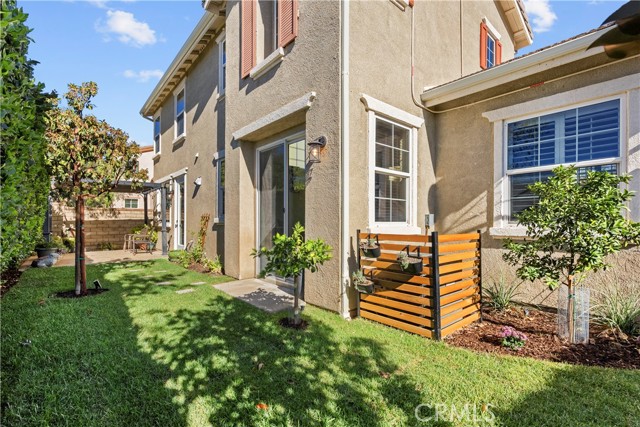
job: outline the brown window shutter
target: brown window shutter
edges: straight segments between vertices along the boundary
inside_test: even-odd
[[[256,65],[256,0],[241,0],[241,75],[243,79],[250,74],[251,69]]]
[[[497,65],[501,64],[502,60],[502,45],[497,39],[495,42],[496,44],[496,46],[495,51],[496,49],[495,56],[495,64]]]
[[[298,33],[298,0],[278,0],[278,43],[279,47],[284,47],[293,41],[296,37]]]
[[[481,22],[480,29],[480,66],[483,70],[487,68],[487,56],[486,58],[487,50],[487,45],[488,29],[484,22]]]

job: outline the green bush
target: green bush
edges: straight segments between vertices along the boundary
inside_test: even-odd
[[[31,30],[25,24],[27,16],[14,0],[3,0],[1,6],[0,63],[1,72],[0,85],[0,127],[2,135],[0,139],[0,185],[2,192],[0,207],[0,272],[15,265],[30,254],[41,235],[44,216],[47,207],[50,182],[45,166],[45,153],[47,149],[47,143],[44,137],[46,127],[45,116],[50,107],[43,85],[34,79],[34,65],[38,63],[27,58],[30,41],[29,34]]]
[[[632,285],[624,285],[618,283],[607,287],[596,296],[596,304],[592,307],[595,322],[609,327],[627,335],[636,336],[640,335],[640,288]]]
[[[201,261],[201,265],[209,272],[217,274],[221,274],[223,269],[223,268],[219,255],[217,255],[212,259],[205,258]]]
[[[74,252],[75,250],[75,238],[73,237],[64,237],[63,236],[62,241],[66,249],[70,252]]]
[[[515,296],[519,295],[518,290],[522,284],[522,281],[514,282],[510,284],[506,281],[504,273],[503,272],[498,280],[489,282],[489,284],[483,288],[483,295],[489,298],[487,302],[485,299],[485,304],[497,311],[503,311],[509,308],[513,304]]]
[[[168,260],[174,262],[178,261],[181,257],[184,252],[187,252],[184,250],[171,250],[169,251],[168,252]]]
[[[105,250],[113,250],[113,244],[110,242],[99,242],[97,246],[98,250],[104,251]]]

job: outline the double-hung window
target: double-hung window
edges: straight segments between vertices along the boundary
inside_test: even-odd
[[[175,114],[175,139],[177,140],[185,136],[186,136],[186,131],[185,90],[184,82],[176,91],[174,94]]]
[[[480,39],[480,67],[483,69],[487,69],[500,64],[502,61],[502,45],[499,40],[500,36],[493,26],[492,26],[486,18],[481,22]]]
[[[219,80],[218,84],[219,88],[218,92],[220,97],[224,95],[226,87],[226,41],[225,34],[224,32],[218,37],[217,41],[219,49]]]
[[[583,106],[546,115],[506,123],[507,173],[509,180],[509,216],[511,221],[515,221],[518,213],[536,203],[536,198],[527,187],[531,184],[543,180],[552,175],[552,168],[562,164],[570,164],[578,166],[578,178],[586,176],[586,172],[594,170],[619,174],[621,160],[620,99]]]
[[[413,155],[411,151],[412,141],[412,134],[411,129],[376,115],[375,120],[375,134],[374,149],[375,155],[374,178],[374,223],[389,223],[406,224],[409,219],[410,200],[412,180],[412,170],[411,163]]]
[[[154,120],[154,129],[153,134],[154,144],[154,153],[158,155],[161,151],[161,128],[160,115],[158,115]]]

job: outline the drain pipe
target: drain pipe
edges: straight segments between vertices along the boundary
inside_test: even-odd
[[[341,7],[341,106],[340,110],[341,134],[341,208],[342,212],[341,231],[341,270],[340,293],[341,315],[346,319],[350,318],[348,295],[350,276],[349,260],[350,256],[350,237],[349,228],[350,224],[349,203],[350,184],[349,179],[349,164],[350,158],[349,153],[350,121],[349,114],[350,110],[349,105],[350,94],[349,77],[349,25],[350,9],[349,0],[341,0]]]

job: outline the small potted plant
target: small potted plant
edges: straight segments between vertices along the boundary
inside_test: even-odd
[[[374,283],[369,279],[365,276],[361,270],[358,270],[353,273],[352,278],[352,282],[357,291],[361,293],[370,294],[374,293]]]
[[[360,248],[366,257],[376,258],[380,256],[381,252],[380,247],[378,243],[376,238],[368,238],[360,243]]]
[[[35,248],[38,258],[41,258],[58,252],[58,249],[60,249],[60,244],[54,239],[47,241],[43,239],[43,240],[38,243]]]
[[[423,262],[422,258],[418,257],[410,257],[408,252],[402,251],[398,253],[397,260],[400,265],[402,271],[408,273],[415,275],[421,275],[423,268]]]

